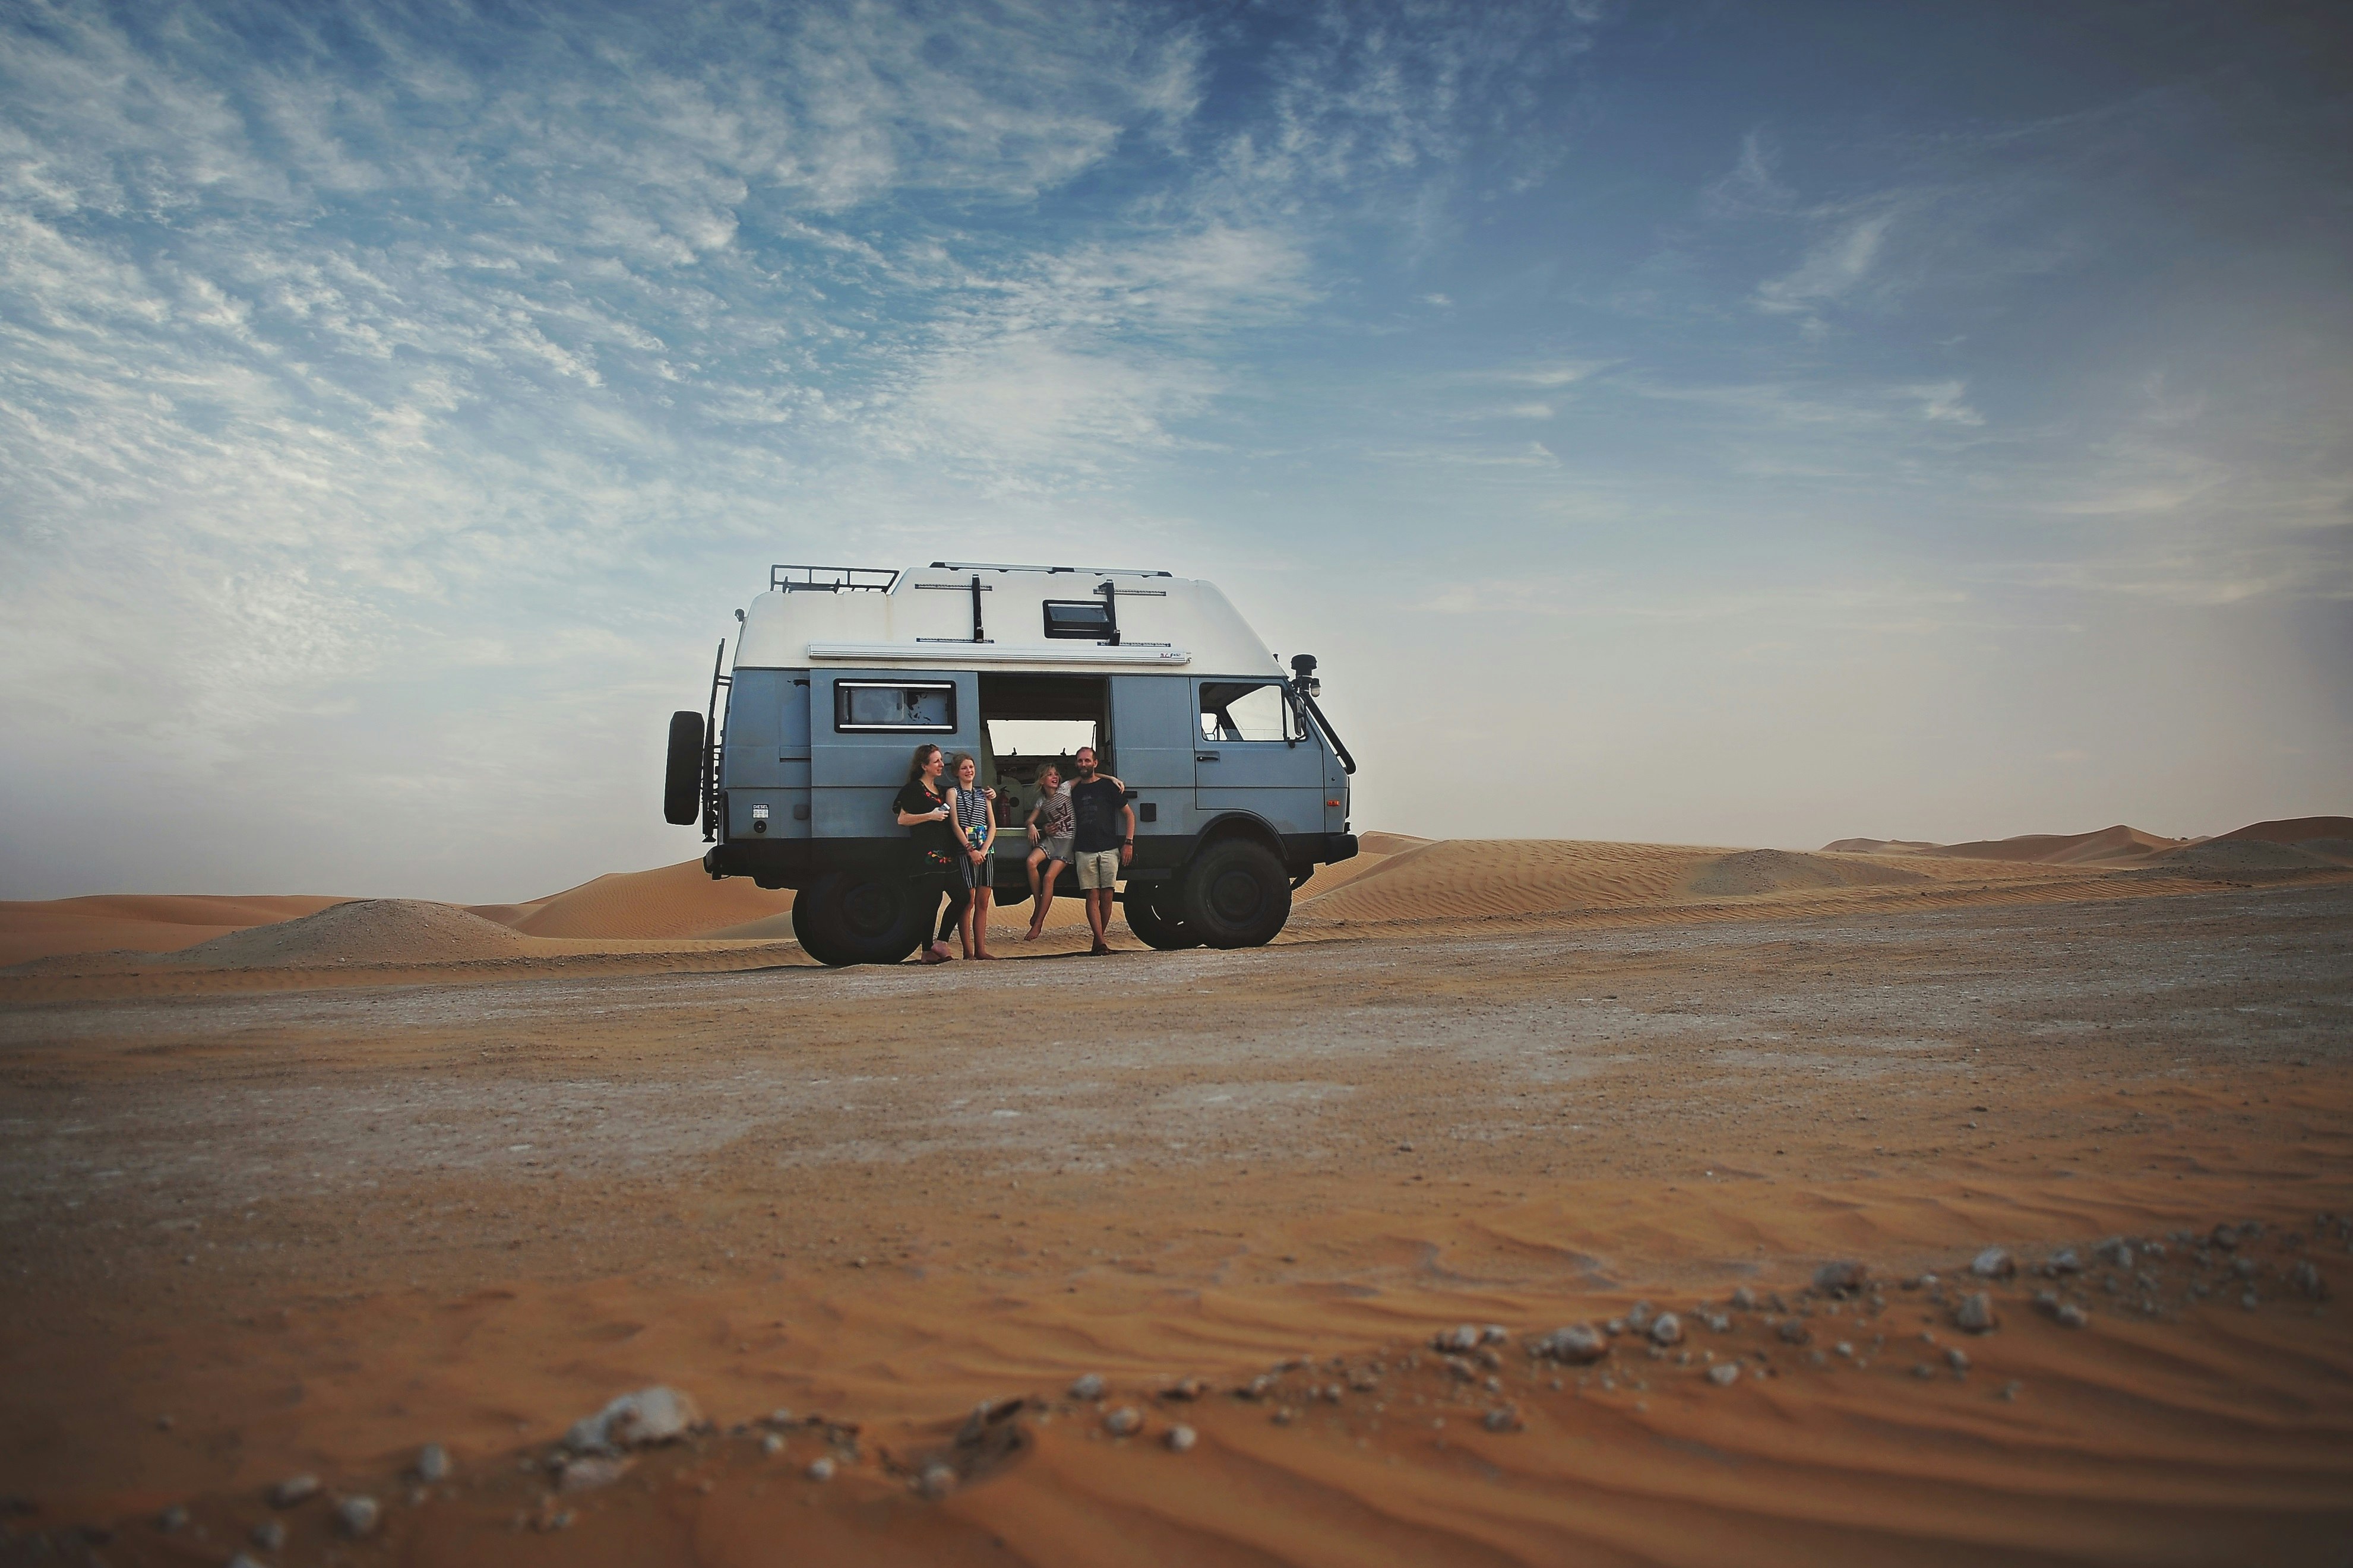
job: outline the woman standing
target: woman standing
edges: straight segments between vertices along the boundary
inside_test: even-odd
[[[987,948],[988,912],[993,900],[993,870],[991,853],[997,830],[991,807],[992,795],[977,787],[977,763],[969,753],[958,753],[954,762],[955,784],[948,793],[948,804],[957,834],[962,885],[966,899],[959,923],[966,959],[993,959]]]
[[[949,900],[934,937],[923,950],[923,963],[944,963],[953,957],[946,942],[947,933],[957,927],[970,900],[968,886],[960,875],[949,806],[937,785],[944,768],[943,753],[936,744],[924,743],[914,748],[908,781],[893,801],[897,823],[912,831],[910,879],[919,884],[914,895],[925,911],[923,925],[930,927],[929,909],[943,891]]]

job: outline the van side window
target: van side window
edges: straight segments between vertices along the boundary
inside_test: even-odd
[[[1200,737],[1206,742],[1286,741],[1299,737],[1283,689],[1279,682],[1207,682],[1200,685]]]
[[[948,682],[882,682],[841,680],[835,684],[835,731],[842,732],[954,733],[957,727],[955,685]]]

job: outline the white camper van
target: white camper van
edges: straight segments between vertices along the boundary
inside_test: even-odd
[[[918,743],[972,752],[997,798],[996,900],[1009,906],[1028,900],[1023,832],[1040,767],[1092,744],[1135,808],[1137,841],[1122,897],[1129,927],[1155,948],[1262,945],[1284,926],[1293,889],[1320,864],[1353,858],[1347,784],[1356,764],[1316,704],[1315,658],[1300,654],[1284,668],[1214,584],[1155,572],[936,562],[918,570],[776,565],[766,592],[744,611],[732,671],[722,639],[707,712],[679,711],[671,721],[665,795],[667,821],[702,825],[709,873],[796,889],[794,928],[807,952],[828,964],[901,962],[919,946],[937,904],[910,881],[911,847],[891,807]]]

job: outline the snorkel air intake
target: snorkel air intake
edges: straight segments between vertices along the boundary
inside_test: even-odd
[[[1314,718],[1340,761],[1346,773],[1353,775],[1357,768],[1352,756],[1315,700],[1322,687],[1315,674],[1318,660],[1314,655],[1297,654],[1290,661],[1293,675],[1290,686],[1293,694]]]

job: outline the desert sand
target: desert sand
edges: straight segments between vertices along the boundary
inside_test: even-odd
[[[218,1563],[270,1520],[290,1540],[262,1561],[450,1563],[2330,1563],[2353,1534],[2353,825],[2338,817],[2194,841],[2055,835],[2041,852],[1848,840],[1820,852],[1366,836],[1364,857],[1318,874],[1272,948],[1086,957],[1074,900],[1034,945],[1000,912],[998,964],[829,972],[798,955],[778,895],[670,868],[471,910],[398,900],[81,900],[8,910],[30,962],[0,975],[9,1223],[0,1260],[0,1552],[16,1560]],[[605,1467],[562,1468],[565,1429],[619,1394],[661,1384],[691,1396],[708,1423]],[[1591,1363],[1535,1354],[1556,1329],[1587,1323],[1608,1349]],[[336,1505],[362,1494],[381,1505],[367,1539],[337,1537]],[[428,1441],[455,1461],[432,1485],[410,1473]],[[273,1508],[269,1488],[307,1473],[318,1493]],[[2008,1249],[2016,1272],[1968,1273],[1987,1247]],[[1998,1326],[1961,1326],[1979,1290]]]

